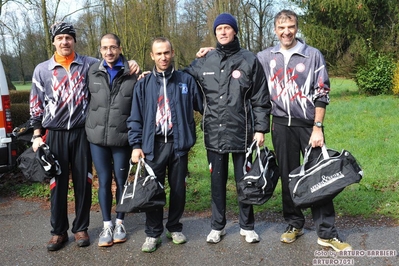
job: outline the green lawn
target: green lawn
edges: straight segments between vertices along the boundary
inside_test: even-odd
[[[17,91],[30,90],[31,88],[32,83],[30,82],[29,82],[25,84],[20,84],[16,82],[12,83],[14,84],[17,90]]]

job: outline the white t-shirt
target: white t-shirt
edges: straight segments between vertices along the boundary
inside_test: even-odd
[[[280,52],[283,54],[284,58],[284,61],[286,67],[292,55],[297,52],[302,48],[303,45],[304,44],[299,41],[297,41],[296,45],[288,50],[280,48]]]

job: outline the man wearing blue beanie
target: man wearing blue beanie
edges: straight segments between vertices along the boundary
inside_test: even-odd
[[[207,243],[218,243],[225,234],[226,216],[226,186],[228,178],[228,169],[230,152],[233,160],[235,181],[238,182],[242,177],[247,148],[256,140],[258,146],[263,145],[265,133],[269,132],[269,128],[271,104],[264,72],[261,65],[253,53],[241,48],[237,36],[238,30],[237,21],[231,14],[222,13],[214,21],[213,28],[217,41],[217,48],[211,51],[204,57],[193,61],[185,71],[193,75],[200,84],[204,94],[206,105],[203,115],[203,123],[204,139],[209,167],[211,174],[211,207],[212,211],[211,226],[211,231],[207,237]],[[248,243],[259,242],[259,237],[254,228],[254,217],[253,206],[239,202],[239,217],[240,233]]]
[[[225,24],[230,25],[234,30],[237,35],[238,31],[238,28],[236,19],[230,14],[228,13],[221,13],[215,20],[213,26],[213,30],[216,36],[216,29],[218,25]]]

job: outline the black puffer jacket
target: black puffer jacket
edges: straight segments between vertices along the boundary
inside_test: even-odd
[[[203,125],[205,146],[209,150],[221,153],[240,152],[246,152],[246,148],[252,143],[254,132],[259,132],[266,133],[270,131],[270,112],[271,106],[269,94],[263,68],[253,53],[245,49],[241,49],[237,38],[232,42],[222,47],[218,42],[217,49],[210,52],[205,57],[193,61],[192,64],[184,70],[195,77],[201,86],[204,94],[204,104]]]
[[[89,70],[88,79],[88,87],[91,95],[90,96],[89,108],[85,126],[87,135],[89,142],[99,145],[106,146],[124,146],[128,145],[128,131],[126,121],[130,114],[134,86],[137,80],[137,74],[130,75],[128,63],[125,58],[122,58],[124,64],[124,68],[122,68],[114,79],[110,89],[108,73],[103,65],[104,60],[91,66]]]

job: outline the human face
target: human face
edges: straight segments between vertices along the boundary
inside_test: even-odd
[[[297,21],[294,19],[292,19],[285,17],[282,18],[276,21],[275,29],[275,33],[278,37],[281,45],[281,48],[287,50],[295,46],[297,42],[296,37],[296,35],[298,30]]]
[[[55,46],[56,50],[57,53],[62,56],[68,56],[74,53],[74,47],[75,43],[74,39],[71,35],[67,34],[59,34],[54,37],[53,45]]]
[[[119,58],[121,53],[122,53],[122,48],[118,45],[116,40],[112,38],[108,38],[106,37],[101,40],[100,45],[100,52],[102,56],[102,57],[109,66],[112,67],[115,65]]]
[[[216,27],[215,32],[217,40],[221,45],[225,45],[233,41],[236,34],[236,33],[232,27],[230,25],[226,24],[221,24]]]
[[[157,71],[162,72],[166,70],[172,64],[172,60],[174,56],[174,49],[173,51],[169,42],[154,42],[152,46],[151,58],[154,60]]]

